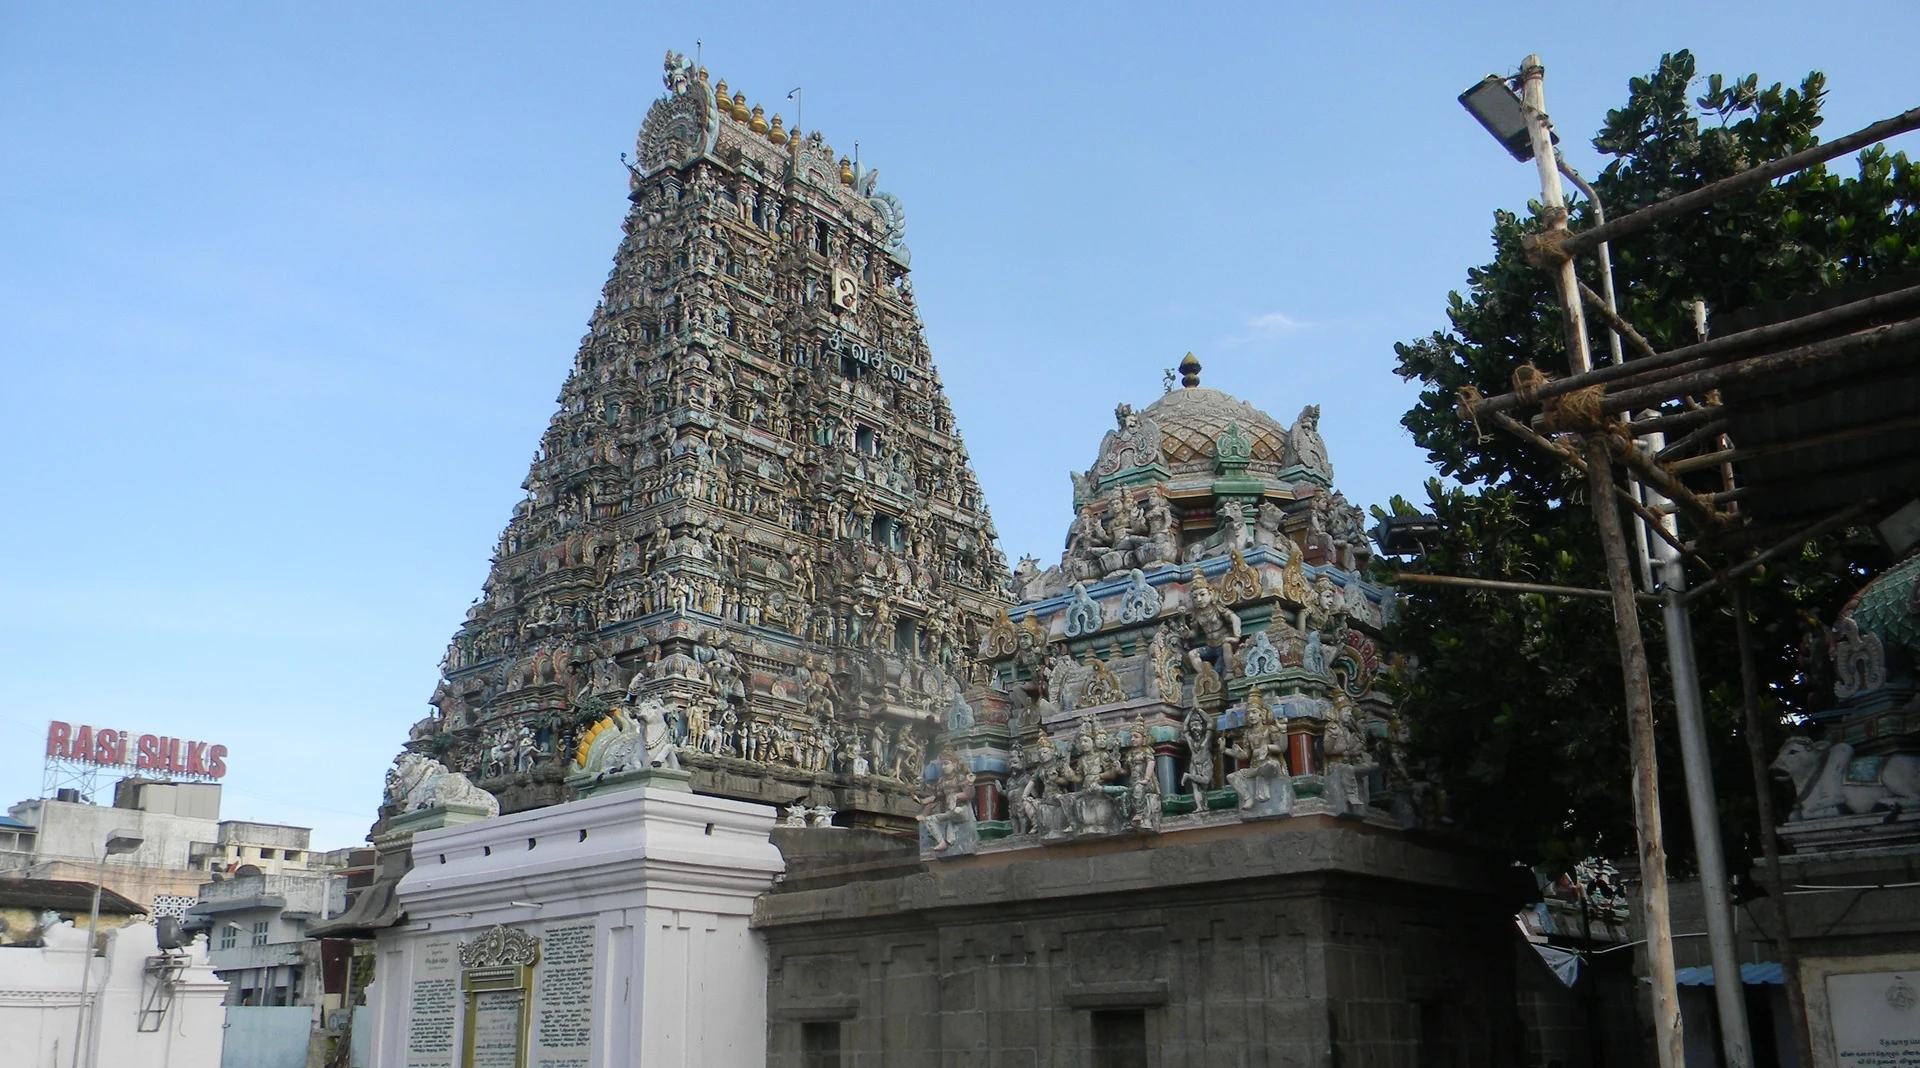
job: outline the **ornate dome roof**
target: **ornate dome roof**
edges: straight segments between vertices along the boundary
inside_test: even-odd
[[[1254,464],[1279,466],[1286,448],[1287,428],[1259,409],[1220,390],[1195,385],[1171,390],[1142,413],[1152,418],[1162,433],[1162,452],[1169,467],[1212,462],[1216,453],[1216,441],[1235,422],[1251,442]]]

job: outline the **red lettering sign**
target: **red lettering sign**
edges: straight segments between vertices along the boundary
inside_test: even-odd
[[[50,721],[45,750],[47,757],[78,761],[104,766],[115,766],[219,780],[226,773],[226,746],[168,736],[137,734],[116,728],[98,728],[85,724]]]

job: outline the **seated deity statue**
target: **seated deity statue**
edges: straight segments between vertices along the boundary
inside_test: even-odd
[[[1236,744],[1221,740],[1221,751],[1242,765],[1228,776],[1228,783],[1234,789],[1241,811],[1268,815],[1268,810],[1283,811],[1290,808],[1290,783],[1287,776],[1285,737],[1276,727],[1264,700],[1255,691],[1249,694],[1246,709],[1246,723]]]

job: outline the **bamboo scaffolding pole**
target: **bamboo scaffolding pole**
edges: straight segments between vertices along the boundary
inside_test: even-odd
[[[1754,167],[1736,175],[1659,202],[1571,236],[1560,248],[1570,258],[1592,250],[1601,242],[1610,242],[1644,229],[1665,219],[1690,212],[1725,198],[1760,187],[1778,178],[1872,145],[1879,141],[1920,127],[1920,108],[1914,108],[1854,133]]]
[[[1666,859],[1660,809],[1653,715],[1646,654],[1642,639],[1631,566],[1618,512],[1610,508],[1594,508],[1594,513],[1607,565],[1616,636],[1622,666],[1630,747],[1633,803],[1639,850],[1643,919],[1648,936],[1646,944],[1657,1051],[1662,1068],[1680,1068],[1684,1063],[1682,1029],[1676,984],[1667,885]],[[1593,498],[1600,501],[1613,497],[1614,482],[1606,434],[1594,434],[1587,439],[1587,467]]]
[[[1782,351],[1748,358],[1678,375],[1656,383],[1606,394],[1602,399],[1602,410],[1609,412],[1629,411],[1688,395],[1699,395],[1713,389],[1799,368],[1834,358],[1870,352],[1893,345],[1920,340],[1920,318],[1901,323],[1874,327],[1851,334]]]
[[[1772,345],[1793,338],[1920,304],[1920,285],[1869,298],[1788,321],[1725,335],[1642,358],[1547,382],[1527,394],[1507,393],[1475,401],[1474,408],[1483,415],[1490,411],[1508,411],[1540,399],[1643,374],[1657,368],[1668,368],[1698,359],[1722,357],[1745,350]]]
[[[1401,572],[1395,574],[1392,580],[1396,583],[1411,583],[1419,585],[1481,589],[1496,591],[1601,599],[1611,599],[1613,595],[1609,590],[1515,581],[1483,579],[1461,576]],[[1638,592],[1634,595],[1638,601],[1653,604],[1659,603],[1658,595]]]
[[[1729,589],[1736,631],[1742,692],[1743,730],[1752,773],[1761,832],[1766,887],[1777,917],[1778,933],[1776,939],[1799,1064],[1811,1066],[1810,1036],[1796,950],[1793,941],[1775,816],[1771,794],[1772,786],[1757,704],[1758,678],[1750,630],[1746,589],[1735,583]]]
[[[1757,458],[1820,445],[1835,444],[1896,430],[1920,427],[1920,415],[1909,415],[1862,426],[1857,426],[1784,442],[1774,442],[1759,446],[1728,449],[1675,461],[1667,465],[1677,474],[1712,467],[1719,464]]]

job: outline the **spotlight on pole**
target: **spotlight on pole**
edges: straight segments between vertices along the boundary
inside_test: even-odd
[[[1459,103],[1518,161],[1524,162],[1535,158],[1521,100],[1505,79],[1491,74],[1458,96]],[[1552,138],[1557,145],[1559,139],[1556,133]]]

